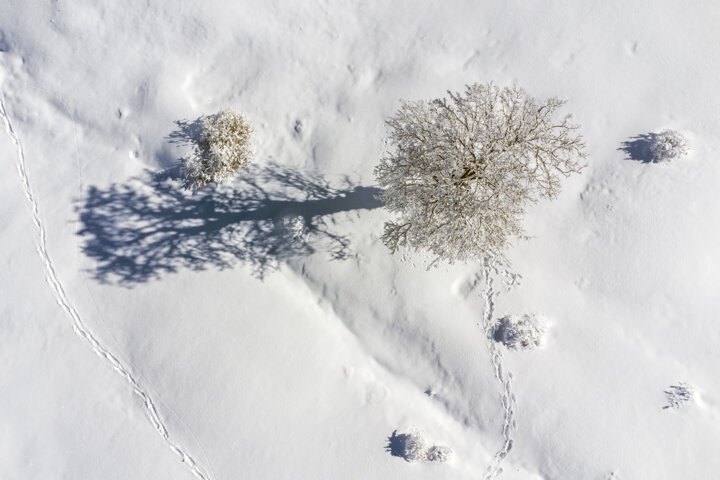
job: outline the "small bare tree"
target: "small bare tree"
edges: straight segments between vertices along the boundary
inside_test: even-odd
[[[448,92],[449,98],[403,103],[397,113],[389,119],[388,149],[374,172],[384,192],[380,197],[388,209],[400,218],[386,223],[382,241],[394,252],[401,247],[429,250],[437,260],[457,261],[480,260],[488,255],[500,257],[510,237],[526,237],[520,223],[526,206],[542,198],[554,198],[559,194],[561,178],[580,171],[584,166],[584,143],[569,115],[556,120],[553,115],[565,102],[554,97],[540,103],[519,88],[499,88],[491,84],[475,84],[466,87],[464,94]]]

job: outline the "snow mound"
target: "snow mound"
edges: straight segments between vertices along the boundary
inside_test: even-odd
[[[529,350],[534,349],[542,345],[542,341],[545,331],[544,323],[540,317],[533,314],[523,314],[521,315],[508,315],[499,319],[493,330],[493,339],[498,342],[502,343],[508,348],[514,350]]]

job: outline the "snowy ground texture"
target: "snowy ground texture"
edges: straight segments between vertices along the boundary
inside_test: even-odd
[[[0,193],[2,281],[0,311],[0,477],[31,479],[471,479],[544,480],[715,479],[720,468],[720,348],[720,220],[719,49],[720,8],[712,1],[423,2],[413,1],[116,2],[3,0],[0,17]],[[377,202],[372,171],[383,149],[384,121],[403,100],[430,98],[487,80],[501,86],[517,84],[538,98],[566,97],[588,143],[589,167],[565,183],[560,199],[533,205],[524,222],[531,238],[510,248],[511,271],[487,265],[459,265],[426,271],[427,258],[391,256],[378,239],[387,215]],[[229,107],[242,112],[254,128],[255,167],[238,180],[193,194],[182,189],[176,166],[192,150],[186,139],[199,118]],[[509,349],[493,337],[499,318],[543,318],[543,340],[536,349]],[[446,462],[407,462],[392,450],[395,436],[421,430],[430,443],[453,449]],[[650,161],[648,141],[667,128],[687,137],[690,154],[661,164]]]

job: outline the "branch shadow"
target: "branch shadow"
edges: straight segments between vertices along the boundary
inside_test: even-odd
[[[203,134],[205,116],[200,116],[193,120],[182,119],[174,122],[177,128],[166,137],[169,143],[190,150],[185,154],[195,157],[203,157],[207,151],[207,145],[203,139]],[[182,179],[184,189],[195,189],[183,176],[184,164],[188,157],[184,157],[172,167],[164,171],[162,175],[168,175],[175,179]]]
[[[350,254],[348,237],[332,232],[327,218],[335,213],[381,207],[381,202],[375,198],[380,192],[379,188],[347,185],[344,189],[333,188],[321,177],[306,176],[295,170],[273,163],[261,168],[253,168],[233,185],[208,187],[193,193],[182,188],[182,181],[173,170],[154,175],[150,172],[123,185],[114,184],[106,189],[90,187],[85,198],[79,200],[76,208],[81,224],[78,234],[83,238],[82,252],[97,262],[92,275],[101,282],[129,286],[155,279],[182,269],[203,270],[209,267],[224,269],[241,262],[251,265],[254,273],[261,278],[287,259],[326,250],[332,259],[346,259]]]
[[[204,117],[201,116],[193,120],[182,119],[174,122],[177,127],[177,129],[170,133],[167,137],[170,143],[182,145],[188,145],[196,147],[201,143]]]
[[[653,163],[653,159],[650,148],[654,141],[656,136],[655,132],[654,133],[640,134],[626,141],[622,142],[621,146],[618,150],[625,152],[628,160],[638,161],[642,163]]]

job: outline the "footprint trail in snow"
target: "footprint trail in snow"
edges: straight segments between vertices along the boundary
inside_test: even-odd
[[[485,304],[483,322],[492,364],[493,364],[496,378],[501,383],[501,401],[504,413],[502,432],[503,438],[503,446],[496,452],[493,464],[488,467],[485,480],[495,479],[502,471],[501,464],[512,448],[513,444],[511,433],[515,426],[514,413],[515,397],[512,391],[512,373],[503,369],[503,355],[497,344],[493,339],[493,328],[494,300],[498,292],[494,288],[494,281],[493,274],[503,277],[505,285],[509,288],[519,283],[519,275],[500,269],[487,258],[484,263],[482,276],[485,286],[482,294]]]
[[[155,404],[149,395],[139,384],[127,367],[122,364],[120,360],[107,350],[85,325],[76,309],[72,306],[58,277],[48,251],[46,237],[46,231],[40,217],[38,204],[32,192],[30,181],[27,173],[24,150],[6,110],[3,96],[0,92],[0,115],[3,119],[7,133],[15,146],[17,153],[17,160],[16,164],[20,177],[25,195],[31,207],[32,219],[39,236],[36,246],[36,250],[43,262],[46,272],[46,278],[55,296],[58,303],[70,318],[74,332],[88,343],[95,353],[108,362],[115,371],[127,381],[134,393],[140,397],[147,415],[156,431],[160,434],[171,450],[179,456],[195,477],[201,480],[212,480],[209,476],[200,468],[192,457],[170,438],[167,428],[157,411]]]

